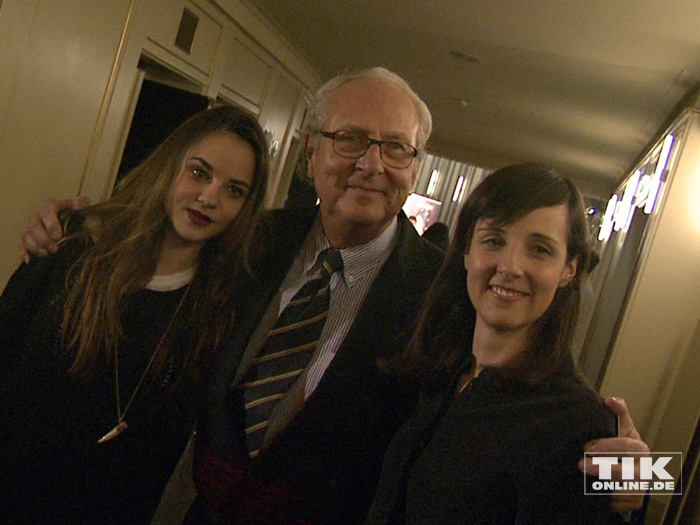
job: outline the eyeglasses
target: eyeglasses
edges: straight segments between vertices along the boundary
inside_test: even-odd
[[[360,133],[342,130],[333,132],[323,131],[317,132],[324,137],[332,140],[332,146],[335,153],[344,158],[355,159],[359,158],[366,154],[370,147],[374,144],[378,145],[381,159],[387,166],[395,168],[405,168],[410,166],[413,160],[418,154],[418,150],[414,147],[403,142],[377,140],[371,139]]]

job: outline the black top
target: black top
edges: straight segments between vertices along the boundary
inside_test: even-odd
[[[106,443],[96,444],[117,422],[114,367],[103,365],[91,379],[79,379],[67,373],[72,361],[61,348],[60,325],[65,299],[66,274],[83,250],[83,245],[74,240],[63,245],[56,255],[21,266],[11,278],[0,300],[0,369],[3,373],[0,397],[0,505],[0,521],[8,523],[149,523],[163,489],[183,450],[190,432],[195,396],[179,388],[171,397],[167,396],[182,367],[180,346],[175,345],[161,375],[149,387],[142,386],[126,416],[128,428],[123,434]],[[169,292],[139,291],[129,302],[123,313],[124,342],[120,347],[120,391],[123,410],[184,293],[182,288]],[[188,308],[185,303],[177,318],[186,320]],[[181,324],[176,320],[171,329],[176,337]]]
[[[583,445],[591,439],[614,436],[614,418],[597,394],[586,385],[570,365],[544,384],[532,386],[499,377],[494,369],[484,369],[460,394],[454,395],[458,370],[440,391],[424,392],[416,412],[395,436],[387,452],[378,490],[367,523],[418,523],[605,523],[609,512],[609,496],[584,495],[585,477],[577,468],[577,462],[583,455]]]

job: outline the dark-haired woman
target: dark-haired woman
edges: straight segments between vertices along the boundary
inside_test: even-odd
[[[73,213],[67,220],[68,235],[57,252],[46,259],[35,259],[15,272],[0,299],[0,370],[2,382],[0,409],[0,513],[4,523],[147,523],[192,431],[198,379],[233,318],[237,279],[246,266],[248,239],[256,223],[266,187],[268,168],[267,148],[263,132],[253,116],[235,107],[216,107],[189,118],[163,144],[125,178],[109,200]]]
[[[485,179],[465,202],[447,257],[431,289],[406,356],[390,365],[414,376],[424,385],[417,412],[394,437],[386,456],[377,495],[367,523],[597,523],[605,520],[609,511],[609,497],[585,495],[586,478],[576,467],[587,440],[614,435],[614,419],[599,397],[576,372],[569,350],[577,315],[580,284],[590,256],[586,221],[580,194],[568,180],[547,169],[533,165],[517,165],[498,170]]]

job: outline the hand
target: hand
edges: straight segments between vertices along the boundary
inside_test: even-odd
[[[619,398],[606,398],[605,403],[612,412],[619,416],[620,428],[618,437],[594,440],[586,444],[584,448],[585,452],[618,452],[635,453],[634,457],[648,456],[650,451],[648,445],[643,441],[632,420],[626,402]],[[627,490],[625,494],[612,493],[611,510],[622,513],[630,512],[642,507],[646,491],[640,491],[635,494],[631,494]],[[579,461],[579,469],[595,476],[599,476],[599,465],[594,465],[590,456],[589,456]],[[621,464],[611,466],[612,481],[623,481],[621,475]],[[635,462],[635,479],[639,481],[639,462]]]
[[[49,199],[42,203],[36,211],[30,218],[26,225],[22,235],[21,255],[24,262],[28,263],[32,255],[43,257],[56,252],[58,248],[57,242],[63,235],[62,227],[58,215],[61,210],[68,209],[81,209],[89,204],[89,200],[85,197],[78,197],[64,200]]]

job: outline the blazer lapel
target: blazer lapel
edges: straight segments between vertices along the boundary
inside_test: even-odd
[[[425,264],[425,243],[419,236],[402,211],[399,217],[399,237],[393,250],[371,287],[347,335],[316,390],[320,390],[326,380],[347,367],[352,373],[359,359],[368,359],[387,358],[403,350],[414,328],[417,313],[424,294],[436,271],[434,265]]]

